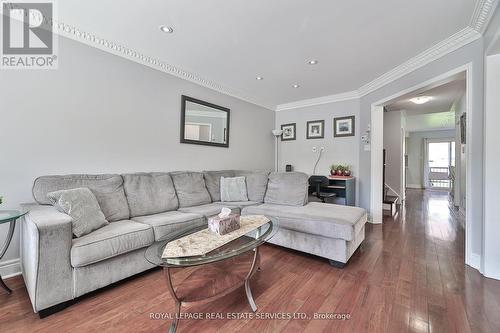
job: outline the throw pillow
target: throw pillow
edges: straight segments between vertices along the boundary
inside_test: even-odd
[[[247,189],[245,179],[245,177],[221,177],[220,181],[221,197],[221,202],[248,201]]]
[[[54,207],[61,212],[65,213],[72,218],[72,227],[73,233],[77,238],[85,235],[108,224],[95,196],[89,188],[74,188],[76,189],[63,190],[51,192],[47,194],[47,196]]]

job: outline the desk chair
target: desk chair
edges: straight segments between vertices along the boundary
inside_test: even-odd
[[[325,176],[314,175],[309,178],[309,185],[315,189],[314,195],[324,203],[325,203],[325,199],[335,197],[336,195],[335,193],[323,192],[321,192],[321,188],[324,187],[328,187],[329,185],[329,179]]]

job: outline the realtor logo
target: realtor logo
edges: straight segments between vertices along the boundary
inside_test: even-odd
[[[50,1],[38,2],[33,1],[27,2],[18,1],[14,2],[3,2],[1,7],[2,11],[2,38],[1,69],[53,69],[57,68],[57,56],[55,52],[57,44],[57,41],[53,32],[54,14],[54,4]]]

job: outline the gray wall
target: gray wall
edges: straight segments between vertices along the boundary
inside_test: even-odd
[[[403,191],[401,182],[402,172],[402,155],[403,151],[402,142],[403,137],[402,132],[402,112],[399,111],[384,112],[384,148],[386,151],[386,174],[385,183],[390,186],[393,190],[397,192],[396,194],[402,197]],[[393,193],[389,193],[389,195],[393,195]]]
[[[250,169],[273,169],[274,140],[271,131],[274,127],[274,112],[219,93],[107,53],[61,37],[59,41],[59,70],[7,71],[0,72],[0,143],[1,147],[0,170],[0,194],[6,199],[1,209],[18,208],[20,203],[33,201],[31,193],[32,182],[38,176],[46,174],[89,173],[114,173],[161,170],[190,170],[239,168]],[[225,148],[179,144],[181,93],[231,109],[230,148]],[[17,234],[4,261],[19,257]],[[6,235],[8,226],[0,226],[0,245]]]
[[[456,168],[456,177],[454,199],[454,204],[460,207],[464,213],[466,206],[466,169],[467,165],[466,160],[466,153],[467,145],[461,145],[461,137],[460,118],[462,114],[466,112],[466,98],[465,93],[459,100],[455,102],[454,106],[455,110],[455,120],[456,124],[455,131],[456,144],[455,146]]]
[[[451,138],[455,138],[455,130],[441,130],[439,131],[433,131],[411,132],[408,137],[408,152],[407,150],[408,158],[407,181],[407,187],[418,188],[424,188],[424,182],[423,172],[424,166],[424,139]]]
[[[500,195],[500,156],[498,152],[500,144],[500,138],[498,134],[498,125],[500,122],[500,56],[498,47],[495,52],[490,52],[491,56],[487,57],[485,67],[486,67],[485,110],[485,176],[485,198],[484,205],[485,209],[484,226],[484,272],[485,276],[497,279],[500,279],[500,216],[498,213],[498,203]],[[495,42],[498,46],[498,39],[492,38],[500,35],[500,7],[498,7],[494,17],[485,37],[487,44]]]
[[[489,23],[489,25],[485,33],[484,34],[484,42],[485,48],[486,50],[491,47],[494,43],[498,41],[499,34],[500,30],[500,6],[497,5],[497,7]]]
[[[294,170],[312,174],[314,165],[317,158],[317,153],[312,153],[312,146],[325,147],[325,150],[319,163],[316,170],[316,174],[325,175],[329,174],[331,164],[348,164],[352,166],[353,175],[357,177],[359,164],[358,163],[359,138],[360,134],[359,121],[359,100],[351,100],[282,111],[276,112],[276,127],[280,129],[282,124],[292,123],[296,123],[296,141],[279,141],[279,162],[280,168],[282,171],[287,163],[293,165]],[[336,138],[333,137],[333,118],[355,115],[355,136],[350,137]],[[306,122],[315,120],[325,120],[325,135],[324,139],[306,139]]]
[[[472,108],[469,113],[471,126],[470,130],[472,134],[468,149],[471,149],[471,165],[474,170],[471,181],[471,192],[476,194],[472,200],[473,204],[470,210],[472,217],[471,223],[472,233],[472,252],[478,255],[482,254],[482,231],[483,211],[482,207],[483,199],[483,81],[484,74],[483,69],[484,58],[483,39],[479,39],[395,81],[361,98],[360,105],[360,126],[365,129],[371,120],[371,105],[383,99],[393,95],[404,89],[410,88],[468,63],[472,63],[472,82],[470,82],[473,91]],[[364,151],[360,146],[359,166],[360,206],[370,209],[370,171],[371,167],[370,152]]]

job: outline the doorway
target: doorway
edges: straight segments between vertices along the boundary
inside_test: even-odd
[[[384,138],[384,112],[388,104],[406,95],[413,94],[420,94],[423,90],[438,86],[453,79],[457,75],[465,75],[465,93],[463,99],[464,113],[472,110],[473,93],[472,78],[472,62],[462,66],[417,85],[406,89],[371,104],[370,143],[371,174],[370,189],[370,214],[373,223],[383,223],[383,202],[382,197],[384,192],[380,190],[384,187],[383,180],[383,160]],[[480,265],[477,255],[472,252],[472,239],[478,238],[477,234],[471,234],[475,230],[468,221],[473,221],[473,217],[478,215],[481,208],[479,205],[471,206],[471,190],[478,187],[478,178],[471,171],[471,164],[478,164],[477,160],[472,160],[469,146],[478,144],[477,138],[471,138],[471,116],[466,116],[460,123],[464,133],[462,137],[454,135],[456,139],[455,151],[456,159],[461,161],[462,170],[456,173],[462,175],[463,182],[462,186],[464,206],[468,208],[465,212],[465,263],[477,269]],[[423,155],[420,162],[423,166]],[[423,189],[425,184],[421,181]]]
[[[454,139],[450,138],[448,139],[439,140],[433,139],[426,139],[425,142],[424,177],[425,189],[434,189],[451,191],[453,179],[452,176],[455,166],[455,143]]]

